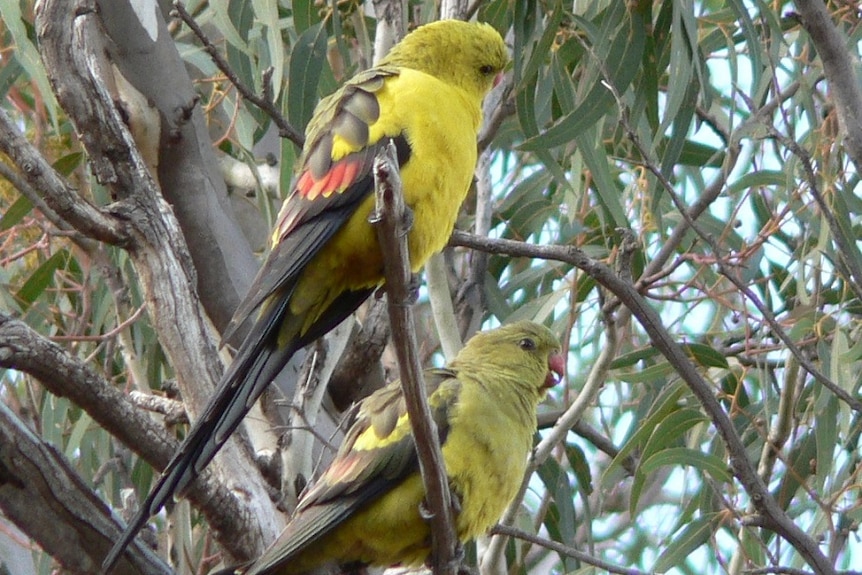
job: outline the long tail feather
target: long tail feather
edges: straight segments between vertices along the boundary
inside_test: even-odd
[[[297,342],[280,349],[277,342],[278,332],[287,304],[286,300],[265,313],[266,317],[258,320],[225,374],[204,412],[191,428],[188,435],[129,524],[104,561],[102,567],[102,573],[109,573],[119,557],[151,516],[155,514],[176,494],[187,488],[213,458],[242,420],[257,399],[298,349]]]

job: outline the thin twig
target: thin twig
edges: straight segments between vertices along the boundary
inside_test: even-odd
[[[709,247],[716,257],[715,262],[721,274],[731,281],[759,311],[766,322],[793,355],[798,359],[801,366],[826,388],[856,411],[862,411],[862,403],[829,379],[806,357],[780,324],[772,313],[750,288],[746,285],[720,256],[722,251],[715,239],[698,225],[668,179],[643,143],[628,119],[627,109],[623,104],[622,98],[611,81],[607,71],[603,69],[605,80],[603,84],[617,101],[620,112],[620,124],[626,132],[630,140],[644,159],[644,165],[656,178],[688,225]],[[816,189],[813,172],[809,162],[809,184]],[[835,238],[840,248],[842,236]],[[792,140],[784,145],[796,144]],[[807,156],[799,155],[803,162]],[[858,273],[862,280],[862,268]]]
[[[210,56],[217,67],[228,79],[243,97],[266,113],[273,121],[279,129],[280,135],[292,141],[297,147],[301,148],[305,140],[304,135],[290,124],[271,99],[259,96],[241,81],[213,43],[209,39],[194,19],[188,12],[180,1],[176,0],[173,3],[175,13],[191,30],[201,42],[205,50]]]
[[[862,411],[862,402],[851,395],[822,373],[805,355],[783,328],[772,312],[757,296],[752,289],[741,280],[731,267],[719,256],[722,251],[713,237],[705,232],[695,221],[690,219],[688,211],[676,193],[671,183],[653,161],[646,161],[645,165],[657,179],[685,219],[689,226],[709,247],[716,256],[715,262],[723,276],[730,280],[745,297],[758,309],[763,319],[787,348],[798,360],[801,366],[826,388],[856,411]],[[644,158],[649,158],[648,152],[642,144],[636,133],[624,118],[622,123],[630,138]]]
[[[51,341],[70,341],[79,342],[83,341],[90,342],[99,342],[114,338],[123,330],[137,321],[142,316],[146,309],[146,305],[141,305],[134,311],[130,317],[120,323],[109,331],[102,334],[90,336],[78,335],[62,335],[50,336]]]
[[[506,525],[499,524],[490,529],[492,534],[520,539],[549,549],[559,554],[571,557],[582,562],[619,575],[647,575],[647,573],[636,569],[626,568],[604,561],[586,553],[569,546],[537,536],[524,530]]]

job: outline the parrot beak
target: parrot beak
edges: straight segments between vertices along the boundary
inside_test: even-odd
[[[493,87],[495,87],[501,83],[503,79],[505,74],[501,70],[495,77],[493,83]]]
[[[557,352],[549,356],[548,361],[549,373],[548,371],[544,387],[549,388],[557,385],[563,376],[565,367],[565,358],[561,353]]]

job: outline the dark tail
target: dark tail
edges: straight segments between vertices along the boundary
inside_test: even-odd
[[[121,555],[150,517],[158,512],[168,500],[188,486],[208,464],[237,427],[257,399],[297,350],[327,333],[352,313],[374,290],[368,288],[343,292],[305,332],[292,339],[285,348],[279,348],[280,331],[287,312],[289,297],[282,297],[257,318],[203,413],[190,430],[188,435],[135,515],[102,564],[102,574],[109,573]]]
[[[152,515],[156,514],[173,496],[188,487],[212,459],[227,440],[264,390],[302,344],[300,341],[290,342],[286,348],[278,349],[278,338],[287,303],[285,299],[258,319],[225,374],[203,413],[191,428],[188,435],[127,527],[102,564],[102,573],[109,573],[125,549]]]

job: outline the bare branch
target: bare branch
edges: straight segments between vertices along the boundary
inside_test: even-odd
[[[26,186],[19,182],[16,187],[38,205],[40,198],[52,210],[45,215],[50,217],[53,213],[85,236],[114,245],[122,246],[128,243],[129,237],[128,232],[123,221],[104,212],[83,199],[51,166],[38,150],[20,134],[5,111],[0,109],[0,149],[10,158],[20,171],[20,177]],[[51,218],[56,225],[63,226],[56,218]],[[35,196],[37,189],[42,196]]]
[[[432,564],[435,575],[454,575],[457,539],[454,529],[451,498],[436,426],[433,421],[428,406],[422,369],[417,353],[416,330],[411,307],[410,266],[407,248],[406,219],[407,211],[403,198],[394,144],[390,144],[375,158],[374,167],[376,206],[372,222],[376,226],[383,256],[389,314],[404,395],[424,484],[429,511],[432,542]]]
[[[589,554],[557,542],[542,538],[520,529],[511,526],[498,524],[491,529],[491,533],[519,539],[541,546],[556,552],[562,555],[574,558],[584,563],[597,567],[610,573],[614,573],[620,575],[647,575],[645,572],[634,569],[625,568],[599,559]]]
[[[845,137],[845,145],[856,166],[857,171],[862,171],[862,90],[851,56],[851,40],[841,35],[832,20],[831,16],[822,0],[796,0],[795,4],[800,11],[802,25],[810,36],[822,61],[829,84],[838,115],[839,122]]]
[[[35,540],[70,572],[83,574],[96,572],[102,557],[110,548],[112,540],[122,531],[118,521],[111,511],[77,474],[71,464],[52,446],[44,442],[21,422],[8,406],[0,401],[0,507],[5,515]],[[117,574],[169,574],[173,571],[150,550],[139,544],[134,546],[118,567]]]
[[[139,409],[122,393],[87,365],[55,343],[41,336],[24,323],[0,311],[0,366],[21,371],[35,377],[54,395],[67,398],[87,411],[97,423],[156,468],[161,469],[168,463],[179,445],[178,441],[153,419]],[[186,494],[203,512],[212,526],[227,531],[245,528],[246,514],[243,503],[209,473],[205,471]],[[123,530],[115,524],[104,536],[113,541]]]

